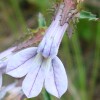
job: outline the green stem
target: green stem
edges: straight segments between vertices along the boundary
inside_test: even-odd
[[[79,80],[80,91],[82,99],[80,100],[86,100],[87,99],[86,96],[86,75],[84,67],[83,58],[82,60],[81,50],[78,38],[78,35],[76,34],[75,33],[72,39],[72,43],[73,51],[75,55],[75,60],[77,68],[79,75],[78,74]]]
[[[16,36],[17,31],[18,33],[17,29],[14,19],[10,16],[6,9],[7,9],[5,5],[4,6],[4,2],[1,1],[0,3],[0,7],[4,15],[4,19],[8,22],[7,23],[10,27],[13,33],[15,33]]]
[[[69,80],[69,91],[73,98],[72,100],[81,100],[80,97],[80,96],[76,88],[73,84],[74,83]]]
[[[96,35],[96,43],[95,43],[96,48],[95,48],[95,53],[94,53],[94,62],[93,62],[94,64],[93,64],[93,73],[92,72],[91,87],[90,88],[92,89],[90,91],[91,98],[93,97],[93,93],[96,85],[96,79],[97,79],[97,76],[99,71],[98,70],[99,70],[99,65],[100,65],[100,22],[98,22],[97,29],[98,31],[97,31],[97,35]],[[91,99],[91,100],[93,100]]]
[[[45,88],[42,93],[43,97],[43,100],[52,100],[50,94],[46,92]]]
[[[24,18],[20,9],[18,0],[10,0],[12,6],[14,10],[18,20],[19,20],[19,24],[20,23],[22,28],[24,29],[22,30],[26,32],[26,24]]]
[[[67,56],[65,55],[67,58],[67,60],[66,61],[69,69],[71,72],[73,65],[72,56],[70,52],[69,41],[70,41],[67,37],[67,40],[65,36],[64,40],[64,44],[63,44],[65,48],[64,50],[66,50],[63,52],[67,54]]]
[[[70,51],[70,39],[66,38],[66,36],[64,38],[62,43],[63,45],[62,46],[63,46],[61,52],[62,52],[62,54],[60,53],[61,59],[63,59],[64,62],[64,65],[67,65],[67,69],[68,69],[68,77],[69,79],[68,80],[69,80],[69,89],[68,89],[71,95],[69,95],[67,97],[66,96],[64,98],[61,99],[64,100],[66,98],[68,99],[69,98],[70,100],[81,100],[78,92],[75,86],[73,85],[74,83],[73,83],[73,75],[72,74],[73,72],[72,70],[73,70],[73,61],[72,61],[72,56]],[[74,77],[74,78],[76,78]],[[64,47],[64,48],[63,48]],[[67,62],[67,63],[66,62]],[[65,67],[66,67],[66,66]],[[73,83],[73,84],[72,83]]]
[[[72,69],[73,69],[73,61],[72,61],[72,56],[70,52],[69,43],[70,40],[68,38],[66,38],[66,36],[64,37],[64,39],[63,39],[63,46],[64,48],[62,49],[62,52],[64,52],[64,54],[63,54],[64,57],[62,57],[65,60],[65,67],[67,67],[68,70],[67,71],[68,72],[68,81],[70,79],[70,80],[74,80],[72,79],[72,74],[71,73],[72,73]],[[69,94],[68,96],[65,96],[65,98],[63,100],[66,98],[68,99],[69,98],[70,100],[74,100],[72,99],[74,96],[73,94],[70,96]],[[69,83],[69,86],[68,86],[69,88],[71,87],[72,88],[72,85]],[[69,78],[70,75],[70,78]],[[66,63],[67,62],[67,63]],[[70,78],[71,78],[71,79]]]

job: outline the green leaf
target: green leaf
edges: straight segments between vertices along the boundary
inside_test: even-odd
[[[38,21],[39,27],[43,27],[46,26],[46,23],[45,19],[41,13],[39,13],[38,17]]]
[[[95,15],[90,12],[85,11],[81,11],[80,14],[79,18],[82,19],[95,20],[99,19],[95,16],[97,15]]]

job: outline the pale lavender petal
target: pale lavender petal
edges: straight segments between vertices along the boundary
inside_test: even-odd
[[[51,48],[50,55],[48,55],[52,58],[56,56],[57,55],[60,44],[65,32],[68,26],[68,24],[66,23],[62,26],[58,26],[58,29],[54,38]],[[58,36],[58,34],[59,34],[59,35]]]
[[[49,58],[53,58],[57,55],[60,44],[62,39],[65,32],[68,27],[68,23],[65,23],[65,24],[61,26],[60,23],[62,10],[60,10],[63,8],[63,5],[60,6],[61,9],[59,9],[59,10],[55,18],[46,32],[46,33],[43,39],[38,48],[38,51],[41,51],[42,55],[46,58],[51,57]],[[44,40],[45,37],[45,42]]]
[[[7,66],[8,60],[8,58],[9,60],[12,55],[13,55],[12,51],[17,47],[13,47],[11,48],[10,48],[6,50],[5,51],[0,53],[0,68],[5,68]]]
[[[0,72],[0,89],[2,85],[2,74]]]
[[[6,50],[5,51],[0,53],[0,59],[4,58],[10,55],[12,52],[16,47],[11,47],[13,48],[10,48]]]
[[[59,21],[61,16],[60,17],[61,9],[57,15],[57,20],[53,20],[53,21],[47,30],[46,29],[45,35],[39,45],[37,51],[38,53],[43,51],[43,50],[45,46],[48,41],[48,40],[50,41],[52,40],[50,40],[49,39],[51,38],[49,37],[53,37],[51,36],[55,34],[53,33],[57,33],[54,31],[58,29],[57,26],[59,25]],[[56,26],[56,27],[55,28],[55,26]],[[49,47],[49,49],[50,49],[50,48]],[[46,51],[46,53],[47,53],[47,52]]]
[[[20,78],[26,75],[30,69],[32,66],[33,68],[34,61],[34,57],[30,59],[23,64],[14,69],[10,70],[12,71],[7,72],[7,74],[17,78]]]
[[[24,81],[23,82],[22,87],[23,91],[28,98],[31,98],[36,96],[39,95],[40,91],[41,92],[43,85],[45,77],[45,69],[43,60],[41,57],[41,61],[38,61],[38,63],[36,62],[35,68],[31,69],[31,70],[26,76]]]
[[[19,78],[25,76],[29,70],[33,63],[34,57],[36,54],[36,52],[37,48],[35,47],[32,47],[25,49],[19,52],[12,56],[8,62],[7,67],[7,71],[6,69],[7,74],[11,75],[11,76]]]
[[[50,33],[46,33],[46,34],[50,34],[49,36],[48,35],[44,36],[45,39],[45,44],[43,48],[42,45],[40,44],[39,48],[40,48],[40,46],[44,49],[42,50],[42,54],[46,58],[49,57],[51,55],[51,51],[53,49],[53,51],[55,52],[55,49],[53,49],[54,46],[53,45],[55,45],[55,48],[58,49],[57,47],[58,47],[57,44],[55,43],[55,39],[58,34],[58,33],[60,30],[59,30],[58,25],[60,24],[57,22],[56,25],[55,25],[56,27],[55,28],[53,27],[53,29],[51,29],[51,34]],[[54,56],[56,55],[56,53],[53,53]],[[58,39],[58,38],[57,38]],[[56,44],[56,45],[55,44]]]
[[[59,97],[59,95],[56,87],[55,84],[54,76],[53,67],[51,65],[50,71],[49,69],[48,75],[45,80],[45,87],[47,91],[51,94],[52,94],[57,97]]]
[[[65,93],[68,87],[68,82],[66,74],[64,67],[62,63],[58,57],[55,57],[52,61],[52,67],[51,67],[47,77],[46,76],[45,83],[45,87],[48,92],[53,95],[59,98]]]
[[[2,73],[3,75],[6,71],[6,67],[4,62],[3,64],[0,60],[0,89],[2,85]]]

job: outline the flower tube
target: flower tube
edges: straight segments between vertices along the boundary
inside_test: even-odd
[[[11,76],[16,78],[20,78],[24,76],[25,76],[25,80],[24,78],[22,85],[22,89],[26,96],[29,98],[35,97],[39,95],[42,90],[43,87],[51,94],[59,98],[65,93],[68,87],[68,81],[64,66],[60,60],[57,56],[58,51],[59,47],[60,44],[63,36],[68,26],[68,23],[65,23],[65,24],[61,26],[60,23],[62,10],[61,10],[64,5],[61,5],[55,18],[52,22],[50,26],[47,30],[45,35],[43,39],[39,45],[38,47],[33,47],[27,48],[18,52],[11,57],[8,62],[7,67],[7,71],[6,69],[7,74]]]
[[[54,19],[50,26],[47,30],[45,35],[43,39],[38,47],[37,53],[38,52],[39,53],[40,52],[45,58],[50,57],[52,58],[56,56],[58,52],[59,46],[61,42],[63,36],[65,32],[68,27],[68,23],[63,24],[65,25],[60,25],[61,16],[62,12],[62,9],[64,5],[61,5],[57,15],[55,19],[55,21]]]

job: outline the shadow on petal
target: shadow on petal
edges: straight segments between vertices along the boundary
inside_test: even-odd
[[[2,85],[2,74],[0,72],[0,89]]]

